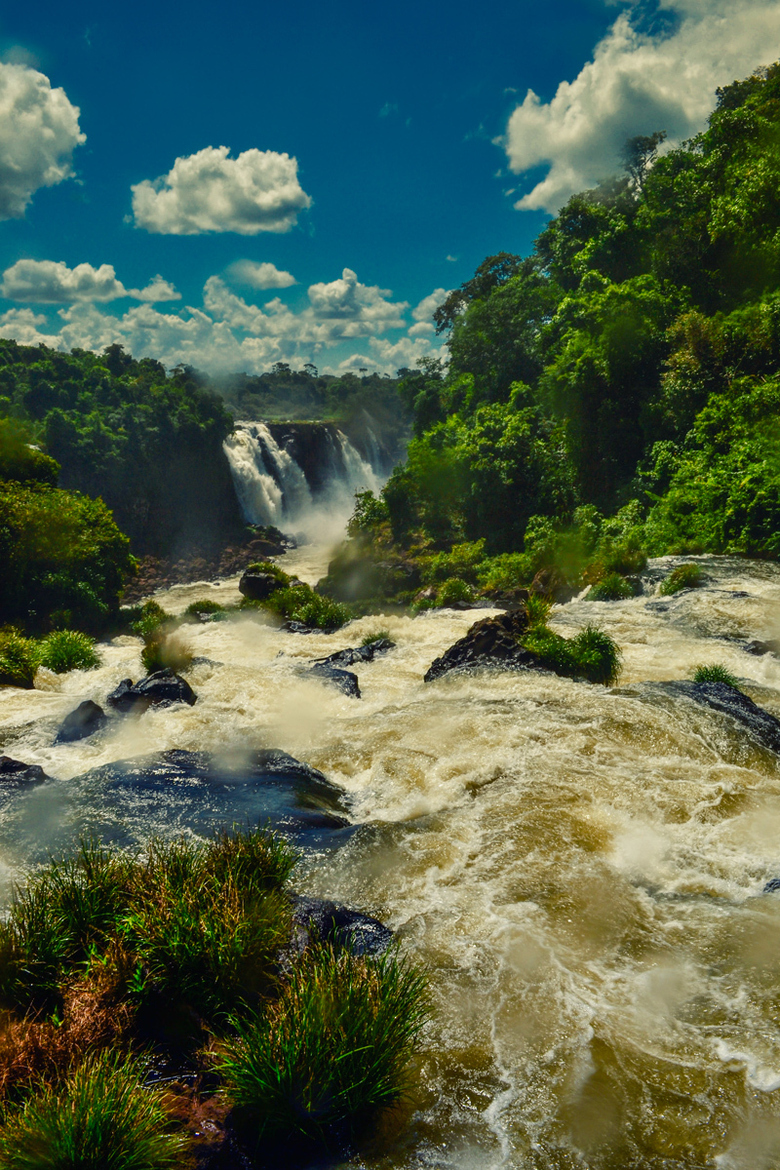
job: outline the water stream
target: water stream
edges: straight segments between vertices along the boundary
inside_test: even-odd
[[[702,557],[708,587],[670,599],[644,598],[608,604],[578,600],[557,609],[553,625],[567,634],[594,620],[615,636],[625,655],[620,686],[609,689],[536,673],[451,676],[423,685],[424,669],[481,614],[451,611],[358,620],[335,635],[288,635],[256,618],[188,627],[185,636],[201,660],[188,675],[200,701],[123,721],[104,739],[53,747],[57,722],[84,697],[100,701],[123,676],[140,677],[140,640],[122,636],[103,648],[103,666],[92,672],[42,678],[35,692],[0,689],[0,751],[43,766],[61,785],[6,800],[0,810],[0,851],[6,883],[77,813],[80,826],[100,814],[101,791],[74,779],[99,764],[165,747],[224,750],[276,746],[318,767],[350,793],[352,817],[365,826],[342,850],[303,862],[297,885],[376,914],[398,931],[404,947],[430,969],[436,1015],[425,1036],[414,1098],[389,1124],[378,1149],[350,1162],[350,1170],[521,1168],[525,1170],[771,1170],[780,1164],[780,894],[762,894],[766,881],[780,874],[780,769],[776,759],[723,716],[643,684],[686,677],[695,663],[720,661],[745,681],[745,692],[780,716],[780,659],[748,655],[736,639],[776,637],[780,610],[780,566]],[[351,644],[378,627],[389,629],[398,649],[357,669],[364,698],[354,700],[297,672],[302,663]],[[158,598],[176,612],[196,597],[237,598],[236,581],[179,586]],[[324,572],[324,551],[308,545],[287,555],[284,567],[313,582]],[[147,831],[167,831],[164,807],[149,808]]]

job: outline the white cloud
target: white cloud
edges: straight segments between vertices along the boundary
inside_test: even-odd
[[[42,314],[35,314],[31,309],[11,309],[0,316],[0,337],[13,339],[21,344],[34,346],[44,344],[56,349],[62,346],[58,335],[43,332],[43,328],[47,325],[47,317]]]
[[[432,323],[428,322],[419,322],[409,328],[408,332],[408,336],[413,338],[422,337],[432,337],[435,333],[435,329]]]
[[[512,169],[516,174],[543,164],[549,167],[547,175],[514,206],[555,212],[574,192],[587,189],[621,168],[621,152],[627,138],[664,129],[672,146],[702,129],[715,103],[715,89],[750,74],[759,65],[773,62],[780,54],[780,0],[661,0],[660,7],[678,19],[670,34],[653,36],[637,31],[628,13],[622,13],[573,82],[562,82],[550,103],[544,103],[530,90],[510,118],[503,143]]]
[[[168,174],[153,181],[146,180],[132,187],[132,204],[136,225],[153,233],[187,235],[215,232],[233,232],[253,236],[263,231],[286,232],[295,225],[299,212],[311,205],[311,199],[300,186],[297,174],[297,160],[285,153],[250,149],[231,159],[228,146],[207,147],[190,156],[177,158]]]
[[[282,288],[289,287],[297,283],[291,273],[277,269],[271,262],[258,262],[245,259],[234,262],[226,270],[226,274],[231,282],[251,287],[257,289]]]
[[[437,308],[445,301],[451,290],[441,288],[437,288],[430,294],[421,300],[417,306],[412,310],[412,316],[416,322],[429,322]]]
[[[128,289],[118,280],[113,265],[103,264],[97,269],[88,263],[82,263],[71,269],[63,262],[27,260],[20,260],[4,271],[0,294],[7,299],[42,304],[69,304],[77,302],[107,302],[125,297],[154,302],[180,299],[180,295],[172,284],[158,275],[142,290]]]
[[[45,75],[26,65],[0,62],[0,219],[22,218],[35,191],[41,187],[57,185],[72,174],[72,155],[75,147],[87,140],[79,126],[79,109],[70,102],[62,88],[53,88]]]
[[[359,282],[356,274],[350,268],[344,268],[340,278],[328,283],[315,283],[308,288],[308,295],[315,318],[323,322],[329,322],[333,335],[347,337],[365,336],[371,333],[405,326],[403,313],[408,307],[408,302],[391,302],[387,299],[391,293],[376,286],[367,286]]]

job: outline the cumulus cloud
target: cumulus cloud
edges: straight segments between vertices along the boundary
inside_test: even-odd
[[[420,301],[418,305],[412,310],[412,316],[416,322],[423,323],[431,321],[434,313],[439,306],[445,301],[451,290],[442,288],[438,288]]]
[[[180,299],[180,295],[172,284],[158,275],[142,290],[128,289],[118,280],[113,265],[103,264],[98,268],[83,262],[71,269],[63,262],[27,260],[20,260],[4,271],[0,294],[7,299],[42,304],[68,304],[76,302],[107,302],[124,297],[153,302]]]
[[[70,102],[62,88],[53,88],[45,75],[27,65],[0,62],[0,219],[21,218],[37,189],[58,184],[72,175],[72,155],[75,147],[87,140],[79,126],[79,109]]]
[[[160,234],[192,235],[213,232],[233,232],[245,235],[255,235],[263,231],[286,232],[295,225],[299,213],[311,205],[311,199],[300,186],[297,173],[297,160],[286,153],[250,149],[230,159],[228,147],[205,147],[194,155],[177,158],[168,174],[151,181],[146,180],[132,187],[132,203],[136,226]]]
[[[330,322],[334,335],[353,337],[405,326],[403,313],[408,307],[408,302],[392,302],[387,299],[391,293],[376,286],[367,286],[359,282],[356,273],[345,267],[340,278],[328,283],[316,283],[309,287],[308,294],[314,316],[320,321]]]
[[[544,164],[548,169],[546,176],[515,204],[516,208],[557,211],[573,192],[589,188],[621,168],[621,152],[627,138],[665,129],[671,146],[701,130],[715,103],[715,90],[780,57],[780,0],[660,0],[660,9],[673,20],[670,31],[652,35],[639,30],[629,11],[621,14],[574,81],[561,83],[553,99],[545,104],[531,89],[510,117],[503,143],[513,172],[519,173]]]
[[[277,269],[271,262],[259,262],[246,259],[234,262],[226,270],[226,274],[231,282],[262,290],[272,288],[284,288],[289,287],[297,283],[294,277],[289,272]]]
[[[0,315],[0,337],[13,339],[21,344],[34,346],[43,344],[55,348],[61,348],[60,338],[55,334],[44,332],[47,322],[46,316],[42,314],[35,314],[31,309],[12,309]]]

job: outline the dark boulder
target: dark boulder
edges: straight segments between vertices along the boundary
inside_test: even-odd
[[[756,639],[743,643],[742,648],[748,653],[752,655],[759,656],[769,653],[776,655],[780,655],[780,643],[774,640],[764,641]]]
[[[780,891],[780,878],[772,878],[765,885],[762,892],[767,893],[776,892]]]
[[[284,587],[283,583],[274,574],[250,569],[244,572],[239,582],[238,588],[240,593],[249,600],[264,601],[275,592]]]
[[[22,762],[5,755],[0,755],[0,790],[4,791],[36,786],[51,779],[43,770],[42,767]]]
[[[288,620],[281,625],[281,631],[306,635],[316,632],[323,633],[333,632],[332,631],[320,630],[315,627],[309,626],[301,622],[293,620]]]
[[[393,941],[393,932],[379,920],[330,901],[313,897],[293,894],[293,949],[300,954],[311,941],[328,942],[338,949],[347,948],[355,955],[377,955],[383,953]]]
[[[427,683],[450,671],[489,667],[503,669],[526,669],[540,666],[536,657],[520,645],[519,638],[527,629],[527,616],[523,608],[494,617],[485,618],[473,625],[466,634],[431,664],[424,677]]]
[[[395,643],[386,638],[381,638],[361,647],[351,648],[336,652],[326,657],[316,660],[317,664],[344,667],[357,664],[371,662],[377,654],[383,654],[395,647]]]
[[[780,720],[760,707],[750,698],[735,688],[723,683],[696,683],[683,680],[676,680],[661,683],[649,684],[651,688],[662,688],[666,693],[687,698],[726,715],[748,730],[756,741],[762,746],[780,754]]]
[[[197,696],[188,683],[168,668],[151,674],[134,685],[129,678],[122,681],[118,686],[107,698],[107,702],[116,710],[123,714],[134,713],[140,714],[150,706],[167,706],[180,702],[184,702],[191,706],[197,701]]]
[[[54,743],[62,743],[75,742],[88,737],[99,731],[107,724],[108,720],[102,708],[91,700],[86,700],[67,716],[58,730]]]
[[[571,600],[577,593],[577,589],[568,584],[558,568],[554,566],[540,569],[535,576],[529,587],[529,593],[545,596],[558,603],[565,603]]]
[[[310,667],[307,673],[315,676],[336,687],[349,697],[361,698],[357,675],[351,672],[334,666],[325,662],[316,664]]]

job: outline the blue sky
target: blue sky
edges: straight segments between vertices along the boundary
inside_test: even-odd
[[[94,348],[119,340],[135,354],[210,368],[261,370],[277,360],[313,361],[322,369],[371,367],[391,372],[433,350],[430,315],[443,291],[462,283],[485,256],[500,250],[527,252],[545,220],[571,194],[614,171],[626,136],[666,128],[673,143],[699,130],[714,102],[714,88],[780,56],[780,0],[654,0],[642,3],[566,0],[433,4],[401,0],[391,6],[303,1],[296,6],[224,3],[55,4],[32,1],[0,22],[0,334],[26,342]]]

